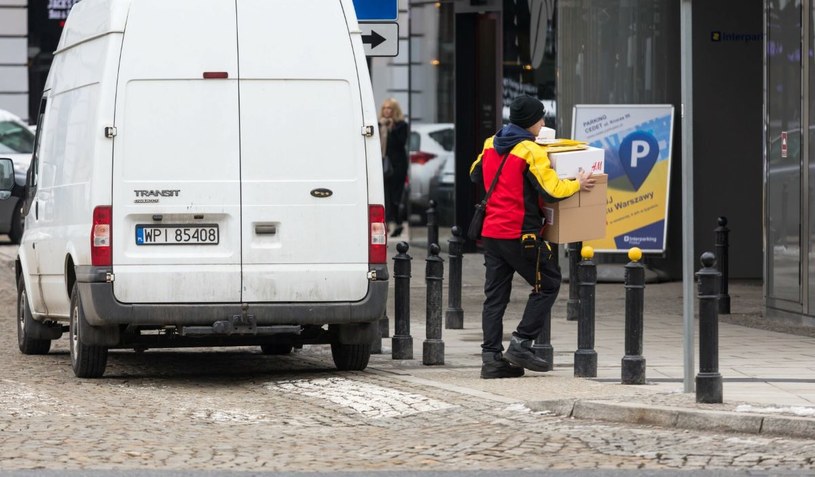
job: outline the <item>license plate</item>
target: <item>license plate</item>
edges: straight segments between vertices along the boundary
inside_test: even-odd
[[[137,224],[135,239],[137,245],[217,245],[219,242],[219,229],[217,224],[185,225],[157,225]]]

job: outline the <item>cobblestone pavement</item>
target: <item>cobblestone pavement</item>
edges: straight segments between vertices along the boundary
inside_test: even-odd
[[[667,469],[815,469],[815,441],[668,430],[658,428],[614,425],[558,418],[532,412],[523,406],[417,384],[376,372],[336,373],[327,350],[311,346],[289,357],[267,357],[251,349],[126,352],[112,352],[107,377],[99,380],[74,379],[64,341],[56,342],[55,351],[46,356],[22,356],[15,348],[11,304],[4,300],[0,344],[0,469],[148,468],[315,471],[340,470],[442,470],[626,468]]]
[[[328,347],[307,347],[288,356],[264,356],[255,348],[112,351],[104,379],[82,380],[73,377],[65,338],[55,342],[51,353],[42,357],[20,355],[15,339],[15,292],[9,269],[0,271],[0,469],[187,469],[277,471],[388,470],[627,469],[727,469],[815,471],[815,440],[676,430],[565,419],[531,411],[520,402],[497,394],[465,392],[430,385],[373,367],[370,371],[347,373],[335,372]]]

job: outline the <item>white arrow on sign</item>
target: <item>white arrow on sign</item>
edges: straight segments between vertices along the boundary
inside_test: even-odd
[[[398,23],[394,22],[371,23],[365,22],[359,22],[364,49],[366,56],[398,56],[399,44]]]

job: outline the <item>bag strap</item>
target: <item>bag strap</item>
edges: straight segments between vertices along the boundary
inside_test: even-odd
[[[486,204],[494,189],[496,185],[501,172],[504,165],[511,151],[508,151],[503,157],[502,161],[492,181],[491,185],[484,198],[482,203]]]

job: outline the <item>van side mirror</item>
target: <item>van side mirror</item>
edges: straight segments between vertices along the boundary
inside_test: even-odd
[[[8,158],[0,158],[0,200],[8,199],[11,195],[11,192],[15,184],[14,169],[12,160]]]

